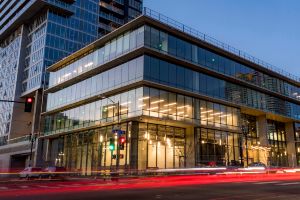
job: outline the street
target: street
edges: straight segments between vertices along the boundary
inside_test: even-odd
[[[0,200],[20,199],[25,200],[46,200],[50,199],[61,200],[70,200],[107,199],[111,200],[118,199],[138,200],[167,199],[177,200],[198,199],[278,199],[300,199],[300,176],[297,174],[288,175],[284,174],[273,174],[269,175],[252,175],[228,176],[220,175],[206,176],[190,175],[172,176],[154,177],[132,178],[124,178],[117,181],[94,179],[54,180],[42,180],[18,181],[0,184]]]

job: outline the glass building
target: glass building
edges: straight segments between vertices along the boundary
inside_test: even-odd
[[[16,151],[27,156],[30,146],[28,139],[30,134],[38,134],[40,121],[41,105],[43,101],[42,92],[43,88],[48,86],[49,78],[49,74],[45,72],[45,68],[76,51],[106,34],[112,31],[141,14],[142,10],[142,0],[29,0],[0,0],[0,99],[12,101],[24,102],[25,97],[34,97],[34,102],[33,111],[30,113],[24,113],[24,105],[19,103],[5,102],[0,102],[0,159],[1,163],[5,163],[0,168],[7,168],[14,165],[13,150],[9,145],[17,145],[15,143],[24,142]],[[27,158],[18,158],[16,160],[23,160]],[[24,167],[17,164],[17,168]]]
[[[49,86],[45,91],[47,102],[42,114],[43,119],[40,149],[40,158],[44,161],[42,165],[51,165],[64,166],[70,170],[89,175],[104,170],[110,170],[116,168],[136,170],[211,166],[227,166],[231,165],[246,166],[253,162],[262,162],[269,166],[293,166],[300,165],[299,155],[300,85],[299,79],[275,69],[238,51],[239,53],[194,30],[151,10],[145,8],[144,14],[64,59],[47,68],[50,73]],[[119,139],[125,137],[125,143],[122,147]]]

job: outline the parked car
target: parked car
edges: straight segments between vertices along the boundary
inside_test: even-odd
[[[265,164],[261,162],[254,162],[248,165],[250,166],[247,167],[252,168],[262,168],[266,169],[267,168]]]
[[[52,166],[54,167],[48,167],[44,169],[42,173],[42,177],[53,178],[63,178],[66,174],[66,168],[62,167]]]
[[[39,178],[42,172],[42,168],[36,167],[27,167],[19,173],[19,177],[22,178],[28,178],[26,179],[33,178]]]

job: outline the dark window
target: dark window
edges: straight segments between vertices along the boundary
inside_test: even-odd
[[[167,84],[169,83],[168,68],[168,63],[164,61],[160,61],[160,70],[159,74],[160,80],[161,82]]]
[[[183,40],[179,39],[177,39],[177,56],[184,59],[185,57],[184,53],[185,55],[185,42]]]
[[[169,46],[168,50],[170,54],[176,56],[176,40],[177,40],[174,36],[170,35],[169,34],[168,41],[168,46]]]
[[[184,81],[184,68],[179,66],[177,66],[177,85],[179,88],[183,88],[184,89],[185,82]]]

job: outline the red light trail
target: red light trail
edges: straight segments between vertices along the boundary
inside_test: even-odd
[[[12,197],[29,195],[32,196],[43,195],[47,194],[48,195],[60,193],[70,193],[74,194],[78,192],[98,191],[103,190],[134,189],[149,189],[153,188],[174,187],[178,186],[199,185],[203,185],[225,183],[242,182],[263,181],[278,181],[282,180],[287,181],[296,180],[300,180],[300,174],[265,174],[253,175],[249,174],[245,175],[239,175],[234,175],[192,175],[170,176],[147,177],[137,178],[122,178],[117,182],[113,182],[100,180],[90,180],[85,182],[79,181],[51,182],[47,182],[47,186],[43,188],[37,188],[19,189],[7,190],[1,191],[0,197]],[[36,184],[41,185],[46,183],[40,182],[34,183],[28,183],[29,187],[30,185],[34,186]],[[74,187],[74,185],[78,185],[78,183],[82,183],[82,185],[78,187]],[[59,185],[64,185],[64,187],[56,187]]]

